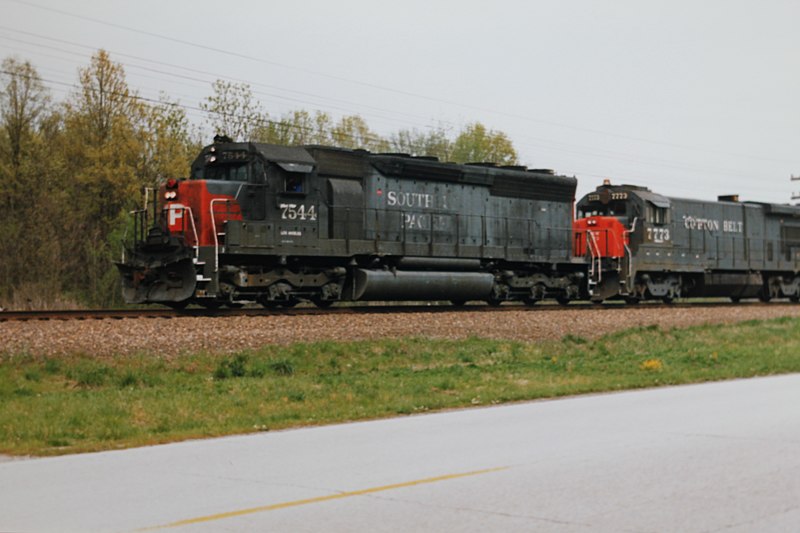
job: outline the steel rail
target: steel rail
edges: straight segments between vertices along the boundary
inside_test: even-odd
[[[179,310],[166,308],[123,309],[65,310],[50,310],[0,311],[0,321],[73,320],[87,320],[160,318],[167,319],[193,317],[289,316],[341,314],[419,313],[468,312],[506,312],[524,310],[542,312],[566,310],[628,310],[640,308],[652,309],[657,308],[677,308],[696,309],[714,307],[751,307],[779,305],[785,302],[764,303],[756,301],[753,302],[676,302],[668,304],[660,302],[644,302],[634,305],[619,302],[596,304],[588,302],[576,302],[566,306],[547,303],[531,306],[516,303],[497,307],[481,304],[457,306],[432,304],[400,305],[345,306],[320,309],[315,307],[273,308],[248,307],[233,309],[216,309],[192,308]]]

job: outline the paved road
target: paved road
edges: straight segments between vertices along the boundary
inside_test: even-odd
[[[126,531],[144,528],[201,531],[631,531],[635,532],[664,531],[797,531],[800,527],[800,375],[582,397],[202,441],[122,451],[0,463],[0,531]]]

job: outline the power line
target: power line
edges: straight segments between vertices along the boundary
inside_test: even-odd
[[[112,95],[157,105],[167,105],[181,108],[185,113],[206,118],[216,115],[220,117],[241,120],[249,118],[235,113],[217,112],[196,106],[146,97],[136,94],[125,94],[110,92]],[[632,163],[638,163],[663,167],[668,169],[687,170],[694,170],[693,167],[665,162],[661,163],[654,163],[633,157],[623,158],[618,156],[628,154],[606,155],[591,152],[579,151],[551,146],[537,146],[538,150],[542,148],[592,157],[609,159]],[[317,134],[317,130],[281,120],[273,120],[266,117],[248,120],[249,125],[266,126],[297,131],[302,133]],[[78,88],[77,84],[39,77],[41,81],[74,89]],[[390,139],[382,139],[371,131],[372,135],[366,138],[367,142],[379,142],[383,140],[390,143]],[[355,142],[361,141],[362,138],[338,132],[339,137]],[[413,150],[420,153],[424,153],[424,146],[412,145]],[[729,171],[718,170],[704,171],[728,175],[732,175]],[[583,174],[605,177],[609,174],[602,174],[581,172]],[[7,71],[0,72],[10,75],[21,75]],[[738,174],[739,176],[753,179],[750,175]]]
[[[202,113],[206,115],[217,115],[222,117],[238,119],[247,119],[250,125],[254,124],[259,125],[293,129],[302,132],[316,134],[315,129],[282,121],[275,121],[262,116],[255,119],[236,114],[209,110],[201,107],[155,99],[129,93],[122,93],[114,91],[107,91],[108,95],[157,105],[181,108],[185,111],[193,111]],[[67,87],[74,89],[78,89],[77,85],[35,76],[26,75],[5,70],[0,70],[0,74],[22,77],[28,79],[36,79],[40,81]],[[329,132],[333,136],[343,137],[352,141],[358,141],[362,138],[341,132]],[[366,139],[371,142],[377,142],[381,140],[376,134],[372,133]]]
[[[558,143],[550,139],[536,138],[525,135],[516,138],[519,147],[533,147],[538,151],[554,151],[604,159],[609,159],[624,162],[645,164],[677,170],[699,171],[727,176],[752,177],[734,170],[682,165],[671,160],[644,158],[629,153],[615,152],[598,153],[597,149],[571,144]],[[209,79],[177,73],[173,69],[180,69],[220,79],[220,75],[210,72],[117,52],[111,52],[117,55],[172,68],[173,72],[130,63],[126,65],[129,69],[146,71],[191,82],[212,83]],[[271,99],[277,99],[304,104],[326,109],[336,109],[346,112],[352,111],[343,107],[316,103],[301,99],[262,91],[250,91],[256,95],[265,96]],[[94,47],[66,40],[53,38],[30,32],[0,26],[0,30],[11,31],[58,43],[95,51]],[[6,36],[0,36],[4,39],[49,49],[64,51],[63,49],[39,43],[34,43]],[[325,100],[348,102],[335,99],[329,99],[305,92],[288,90],[297,94],[321,98]],[[282,90],[286,90],[275,86],[253,83],[246,80],[236,80],[249,85],[262,86]],[[397,122],[397,118],[379,115],[375,113],[367,113],[367,115]],[[392,113],[393,111],[367,106],[372,109]],[[400,120],[414,126],[418,126],[415,122]],[[533,139],[534,143],[525,143],[524,139]],[[67,52],[78,56],[79,52]],[[153,77],[153,79],[163,80],[163,78]],[[433,128],[428,124],[425,128]]]
[[[242,79],[227,77],[209,72],[132,55],[113,51],[108,52],[117,56],[126,57],[149,63],[158,64],[174,69],[179,69],[213,77],[215,79],[224,79],[240,83],[245,83],[253,87],[264,87],[333,102],[338,102],[348,105],[354,105],[377,111],[397,114],[398,116],[422,119],[423,117],[363,104],[358,104],[344,100],[326,97],[321,95],[270,85],[258,83]],[[145,66],[128,63],[126,67],[130,68],[153,72],[175,78],[209,84],[215,80],[195,77],[177,73],[173,71],[165,71]],[[98,48],[70,41],[48,37],[33,33],[0,26],[0,29],[24,34],[58,43],[96,51]],[[319,106],[321,105],[307,100],[253,90],[254,94]],[[4,36],[2,38],[12,41],[48,49],[63,51],[64,49],[5,36]],[[351,109],[324,104],[328,107],[351,113]],[[416,126],[416,122],[403,121]],[[380,118],[390,118],[372,114]],[[67,53],[78,54],[76,51]]]
[[[729,152],[649,139],[596,129],[577,126],[515,114],[410,92],[304,68],[237,52],[160,34],[66,11],[22,0],[0,0],[9,2],[107,26],[179,44],[256,62],[288,69],[383,91],[464,108],[546,125],[651,144],[686,150],[717,154],[748,159],[787,163],[791,161],[767,157]]]

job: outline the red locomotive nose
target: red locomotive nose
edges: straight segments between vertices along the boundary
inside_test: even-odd
[[[629,243],[625,227],[616,217],[606,216],[594,216],[576,220],[573,225],[574,241],[574,256],[579,257],[584,257],[590,254],[593,257],[625,257],[625,245]]]

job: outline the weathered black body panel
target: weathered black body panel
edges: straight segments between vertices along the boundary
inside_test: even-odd
[[[617,217],[633,230],[629,232],[629,253],[620,266],[624,277],[629,277],[627,285],[620,288],[620,293],[639,297],[650,296],[670,298],[676,296],[728,296],[735,299],[759,296],[764,299],[785,296],[795,299],[800,293],[796,288],[800,282],[800,207],[793,206],[734,201],[730,198],[720,201],[705,201],[664,197],[641,187],[622,185],[618,186],[603,186],[580,200],[577,205],[578,218],[594,214]]]
[[[203,226],[201,213],[209,212],[213,231],[204,226],[198,232],[198,285],[193,298],[201,302],[254,300],[289,305],[302,298],[324,303],[341,299],[484,299],[496,302],[512,299],[532,301],[548,296],[577,297],[583,269],[582,261],[574,261],[571,252],[572,218],[576,180],[546,171],[529,171],[521,167],[503,168],[487,165],[461,165],[395,154],[381,154],[317,146],[287,147],[248,143],[217,142],[205,148],[192,165],[192,181],[202,181],[216,206],[192,205],[193,213]],[[225,217],[220,213],[223,207],[238,216]]]

